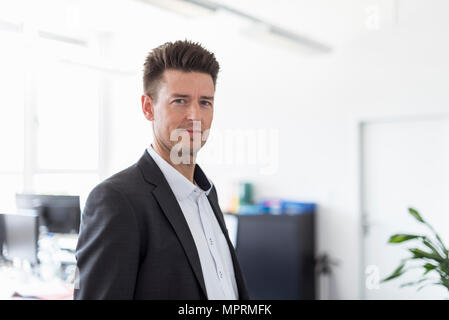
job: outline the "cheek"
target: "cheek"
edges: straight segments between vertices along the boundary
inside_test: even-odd
[[[178,112],[170,112],[169,110],[165,110],[167,111],[161,113],[160,116],[160,125],[159,129],[163,132],[166,137],[169,138],[172,132],[181,127],[183,123],[184,118],[182,114]]]
[[[170,110],[170,108],[166,106],[160,108],[158,115],[159,121],[162,124],[166,127],[171,125],[171,124],[176,122],[179,117],[179,114],[178,114],[172,110]]]
[[[213,117],[213,110],[209,111],[211,112],[206,113],[204,117],[203,118],[204,125],[206,128],[210,128],[212,123]]]

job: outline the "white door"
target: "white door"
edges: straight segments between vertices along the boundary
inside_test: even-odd
[[[426,227],[416,221],[408,212],[407,207],[414,207],[439,233],[448,248],[449,245],[449,117],[437,117],[426,120],[407,120],[364,124],[361,131],[362,153],[362,212],[365,216],[364,223],[366,230],[363,237],[364,258],[363,262],[365,274],[363,281],[365,299],[449,299],[449,291],[441,286],[428,286],[417,292],[419,286],[399,288],[401,284],[422,278],[423,269],[410,270],[404,275],[394,280],[376,285],[376,278],[384,279],[398,266],[401,259],[412,255],[406,249],[417,246],[422,248],[418,242],[411,241],[396,245],[387,243],[390,236],[396,233],[408,233],[431,234]],[[436,273],[432,272],[427,275],[438,278]]]

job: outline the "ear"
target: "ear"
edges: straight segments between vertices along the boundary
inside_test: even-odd
[[[146,119],[150,121],[154,120],[154,105],[153,101],[149,95],[145,94],[141,95],[142,110]]]

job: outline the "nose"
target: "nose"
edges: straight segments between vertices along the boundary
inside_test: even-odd
[[[200,107],[198,103],[196,102],[192,102],[189,107],[187,116],[188,120],[201,120]]]

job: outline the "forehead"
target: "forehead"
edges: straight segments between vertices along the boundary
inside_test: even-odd
[[[215,90],[212,78],[209,74],[200,72],[186,72],[178,70],[165,70],[162,77],[161,85],[161,89],[167,93],[194,94],[208,95],[213,96]]]

